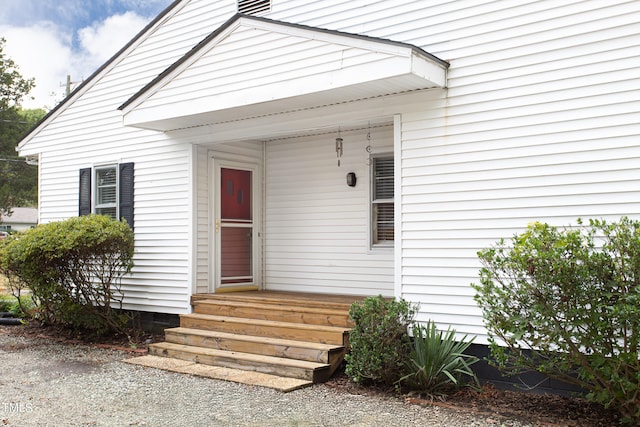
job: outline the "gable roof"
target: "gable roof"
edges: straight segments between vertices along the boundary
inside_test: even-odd
[[[445,86],[448,63],[416,46],[396,41],[278,21],[261,17],[236,14],[118,108],[123,111],[125,125],[165,131],[257,116],[333,103],[340,103],[421,89]],[[257,41],[258,36],[264,38],[264,46]],[[236,77],[230,78],[230,69]]]
[[[64,111],[70,104],[74,100],[87,91],[95,82],[100,75],[116,62],[118,58],[122,55],[133,45],[140,40],[166,16],[183,0],[175,0],[140,31],[124,46],[102,65],[53,108],[24,135],[20,139],[18,146],[18,151],[47,123]]]

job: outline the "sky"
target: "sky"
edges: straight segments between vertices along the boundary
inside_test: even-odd
[[[87,78],[119,50],[174,0],[0,0],[0,37],[7,39],[3,53],[17,64],[21,75],[25,78],[35,78],[36,86],[30,93],[29,99],[23,99],[22,108],[42,108],[49,110],[65,97],[67,75],[71,75],[72,88]]]

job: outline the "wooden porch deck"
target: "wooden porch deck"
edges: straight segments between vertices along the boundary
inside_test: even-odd
[[[342,295],[315,293],[298,292],[261,290],[256,291],[231,292],[227,293],[204,293],[192,295],[191,299],[191,303],[206,299],[221,297],[231,300],[237,298],[241,299],[262,300],[280,300],[293,301],[312,305],[321,306],[325,303],[329,303],[346,304],[350,306],[354,301],[361,301],[367,297],[350,295]]]
[[[194,363],[302,380],[307,384],[326,381],[340,365],[349,347],[349,332],[352,325],[348,313],[351,304],[365,298],[358,296],[271,291],[244,291],[246,292],[192,295],[193,313],[180,316],[180,327],[165,330],[165,342],[150,345],[149,351],[151,355],[173,358]]]

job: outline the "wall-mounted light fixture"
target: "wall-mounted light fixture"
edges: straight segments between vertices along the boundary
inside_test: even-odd
[[[357,182],[357,178],[355,172],[348,172],[346,176],[347,185],[350,187],[355,187]]]

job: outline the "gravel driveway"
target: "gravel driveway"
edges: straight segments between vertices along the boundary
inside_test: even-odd
[[[42,338],[28,338],[9,335],[11,329],[0,330],[0,358],[2,365],[0,386],[0,425],[19,426],[341,426],[485,426],[489,425],[522,426],[519,422],[502,419],[493,419],[436,407],[423,407],[405,403],[401,399],[353,395],[321,384],[289,393],[281,393],[274,390],[168,372],[122,363],[123,359],[132,357],[125,352],[82,345],[61,344]]]

